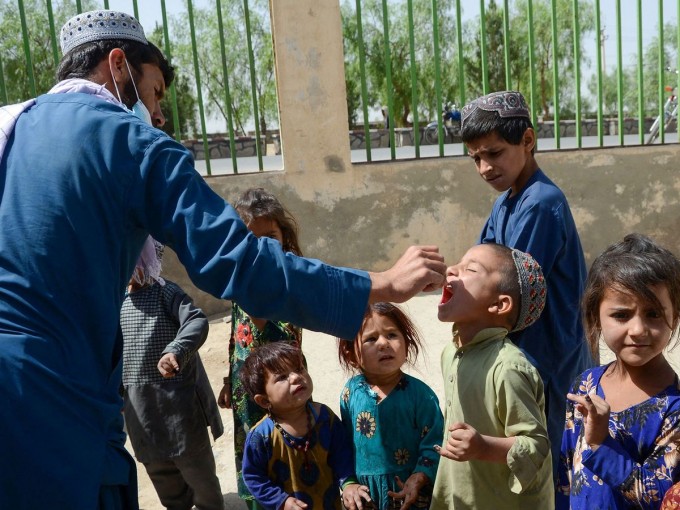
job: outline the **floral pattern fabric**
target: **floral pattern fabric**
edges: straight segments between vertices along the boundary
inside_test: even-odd
[[[401,504],[393,502],[386,491],[399,491],[394,476],[399,476],[404,483],[413,472],[423,472],[434,483],[439,457],[432,446],[441,443],[443,432],[443,418],[436,395],[427,385],[418,379],[405,374],[395,388],[383,399],[379,401],[377,393],[371,389],[364,376],[360,374],[353,377],[346,384],[341,394],[340,408],[343,424],[353,443],[355,469],[359,482],[368,486],[377,509],[399,508]],[[423,489],[414,508],[429,508],[432,486]]]
[[[237,304],[233,302],[232,307],[231,335],[229,345],[230,376],[232,391],[232,410],[234,429],[234,451],[235,457],[238,493],[241,498],[247,500],[254,500],[252,496],[243,482],[242,471],[243,453],[247,432],[265,416],[265,411],[250,399],[240,380],[239,374],[245,360],[254,347],[272,342],[282,341],[301,346],[301,330],[289,323],[268,321],[262,331],[255,326],[250,318]]]
[[[590,510],[630,508],[659,509],[665,494],[672,485],[680,480],[680,388],[676,377],[676,382],[658,394],[638,404],[619,412],[611,412],[609,422],[609,437],[593,452],[584,441],[583,416],[576,410],[574,402],[568,402],[558,470],[557,491],[557,509]],[[605,399],[600,381],[608,365],[586,370],[570,390],[575,394],[596,394]]]

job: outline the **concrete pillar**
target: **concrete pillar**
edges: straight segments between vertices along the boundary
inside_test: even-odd
[[[293,174],[315,172],[348,172],[351,168],[348,128],[341,15],[338,0],[270,0],[278,92],[280,128],[285,170]]]

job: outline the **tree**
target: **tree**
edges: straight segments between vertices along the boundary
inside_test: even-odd
[[[391,60],[392,95],[395,126],[409,126],[412,113],[417,107],[420,118],[439,117],[442,105],[436,105],[434,62],[432,58],[434,51],[432,20],[432,0],[413,0],[413,27],[417,84],[419,101],[417,105],[412,104],[411,62],[407,2],[389,2],[387,20],[389,31],[389,45]],[[363,0],[362,5],[362,25],[369,107],[388,105],[384,34],[385,21],[383,17],[382,1],[378,0]],[[359,45],[355,6],[353,0],[344,0],[342,4],[343,30],[345,41],[345,66],[346,80],[351,86],[348,90],[348,107],[350,119],[355,119],[359,103],[357,96],[360,82],[359,67]],[[457,65],[455,58],[455,26],[452,14],[453,0],[441,0],[437,2],[440,39],[440,59],[443,78],[441,86],[443,100],[456,98],[458,87],[455,73],[447,73],[446,69],[455,69]]]
[[[20,14],[15,0],[0,0],[0,50],[6,97],[9,104],[23,101],[34,96],[34,92],[31,88],[29,73],[22,34]],[[49,27],[48,12],[45,2],[38,0],[24,0],[24,6],[33,74],[36,95],[46,92],[56,83],[56,64],[49,32],[45,27]],[[77,12],[75,1],[64,0],[60,2],[53,2],[53,14],[56,31]],[[92,0],[83,0],[83,9],[95,9],[97,4]],[[0,93],[0,102],[4,99]],[[58,59],[62,53],[58,51]]]
[[[176,69],[174,84],[175,87],[178,112],[179,126],[175,126],[173,114],[173,109],[172,98],[170,90],[166,90],[166,94],[161,102],[161,109],[166,119],[166,123],[161,129],[171,136],[177,135],[180,139],[195,138],[198,132],[197,111],[197,104],[195,92],[191,86],[190,77],[184,70]],[[153,31],[148,36],[150,41],[163,50],[165,49],[162,25],[156,25]],[[174,64],[172,57],[175,51],[174,44],[170,41],[170,49],[168,57],[171,59],[171,64]]]
[[[278,111],[274,78],[273,49],[267,0],[249,0],[249,10],[255,67],[255,95],[259,110],[254,113],[250,77],[250,65],[246,49],[245,3],[232,1],[222,2],[223,33],[225,40],[227,78],[232,103],[227,106],[225,90],[228,84],[224,82],[216,2],[212,0],[208,8],[194,10],[195,32],[199,69],[206,111],[227,121],[230,108],[235,130],[244,133],[250,123],[258,122],[263,134],[272,126],[278,125]],[[175,44],[174,60],[186,75],[194,77],[193,56],[189,28],[185,15],[172,17],[170,24]],[[192,77],[190,86],[195,87],[195,81]]]

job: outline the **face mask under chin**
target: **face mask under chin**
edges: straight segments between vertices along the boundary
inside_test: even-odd
[[[130,82],[126,84],[124,92],[126,101],[122,99],[115,79],[112,80],[119,100],[124,107],[134,115],[147,124],[153,126],[153,123],[151,115],[148,109],[140,98],[136,86],[127,58],[125,62],[130,78]],[[132,95],[131,91],[134,91],[134,95],[138,100],[133,104],[131,108],[126,104],[130,102],[128,98]]]

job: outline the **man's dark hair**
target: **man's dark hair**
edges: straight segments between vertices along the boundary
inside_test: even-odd
[[[88,78],[101,61],[106,58],[113,49],[119,48],[123,50],[131,67],[141,74],[142,70],[141,64],[150,64],[158,66],[164,78],[166,88],[170,86],[175,76],[174,69],[159,49],[152,43],[145,44],[130,40],[101,40],[85,43],[78,46],[63,56],[57,70],[57,80],[60,81],[69,78]]]
[[[488,135],[493,132],[495,132],[508,143],[514,145],[519,145],[526,130],[533,127],[531,120],[525,117],[509,117],[503,118],[495,111],[486,111],[481,108],[477,108],[469,117],[465,118],[461,131],[461,138],[464,143],[468,143]]]

